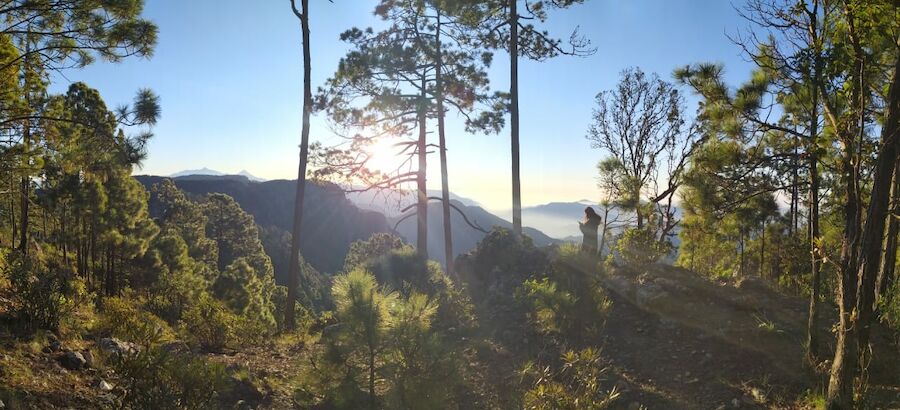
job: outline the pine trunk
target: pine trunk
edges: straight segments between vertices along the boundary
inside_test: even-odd
[[[301,273],[300,259],[301,245],[301,232],[305,192],[310,126],[310,116],[312,104],[311,87],[311,62],[309,16],[308,0],[301,0],[301,14],[300,18],[302,35],[304,72],[303,81],[303,105],[301,139],[298,172],[295,195],[292,231],[290,260],[287,293],[284,316],[284,325],[287,330],[293,330],[295,326],[295,308]]]
[[[426,79],[423,74],[421,81],[421,94],[418,109],[418,124],[419,132],[417,144],[418,169],[416,178],[418,195],[417,202],[417,252],[420,257],[427,260],[428,254],[427,248],[428,242],[427,194],[426,179],[427,155],[426,127],[427,125],[426,88],[427,84]]]
[[[443,87],[443,59],[441,37],[441,15],[439,10],[437,13],[436,36],[435,87],[436,85],[436,98],[438,121],[438,126],[440,161],[442,185],[442,204],[444,239],[444,248],[446,264],[446,270],[449,275],[454,275],[451,218],[449,187],[447,153],[445,127],[445,115],[443,103],[444,98]]]
[[[510,106],[511,146],[512,176],[512,189],[513,199],[512,220],[514,234],[522,235],[522,209],[521,200],[519,138],[519,104],[518,81],[518,24],[519,16],[517,12],[517,0],[509,0],[509,20],[510,28],[509,49],[511,62],[510,67]]]

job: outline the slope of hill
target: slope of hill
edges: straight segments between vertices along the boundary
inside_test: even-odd
[[[601,349],[605,371],[600,382],[615,387],[620,395],[611,408],[619,409],[815,409],[815,391],[821,377],[811,375],[801,362],[806,322],[806,299],[782,295],[755,278],[737,282],[712,282],[692,272],[658,264],[641,273],[615,272],[600,277],[613,302],[605,323],[603,335],[594,343]],[[121,394],[129,384],[125,376],[101,367],[67,371],[59,364],[66,351],[103,351],[94,337],[63,338],[56,343],[63,349],[56,352],[51,348],[56,337],[49,333],[22,340],[9,331],[9,297],[0,287],[0,320],[0,341],[7,348],[0,359],[4,368],[0,379],[5,385],[0,397],[8,408],[85,409],[113,407],[115,396],[102,388],[100,382],[118,386],[112,393]],[[224,409],[252,403],[258,409],[290,408],[298,385],[297,376],[313,344],[303,345],[290,335],[274,338],[267,345],[224,353],[202,353],[203,358],[224,364],[234,392],[216,403]],[[512,377],[524,358],[515,356],[510,350],[482,348],[467,353],[466,359],[487,392],[509,391],[519,395],[518,378]],[[880,359],[869,366],[868,408],[900,409],[900,400],[895,393],[900,389],[900,351],[881,349],[873,353]],[[872,335],[881,342],[889,334],[879,325]],[[830,335],[828,323],[822,322],[821,335]],[[827,336],[825,341],[832,350],[833,337]],[[834,318],[833,306],[823,313]]]
[[[260,182],[266,181],[265,179],[255,176],[246,170],[242,170],[236,174],[230,174],[205,167],[199,169],[179,171],[168,176],[174,178],[197,176],[241,176],[245,177],[251,181]]]
[[[456,256],[471,251],[486,234],[469,226],[456,210],[451,210],[451,224],[453,236],[453,249]],[[428,209],[428,225],[429,229],[428,246],[429,257],[444,263],[446,259],[444,253],[443,227],[442,208],[440,202],[430,202]],[[494,226],[498,226],[511,229],[512,223],[477,206],[468,206],[458,201],[450,201],[464,212],[470,222],[486,230],[490,230]],[[416,218],[412,216],[402,221],[397,227],[397,231],[410,243],[416,243]],[[560,242],[546,235],[542,231],[525,226],[524,233],[533,239],[536,246],[546,246]],[[394,224],[403,217],[394,217],[391,222]]]
[[[309,263],[321,272],[332,273],[341,269],[344,258],[351,242],[368,239],[373,233],[394,232],[394,225],[401,216],[385,217],[382,213],[355,205],[338,186],[330,184],[309,184],[306,193],[303,233],[306,237],[301,251]],[[283,284],[288,268],[289,242],[284,236],[290,232],[292,223],[295,181],[275,180],[264,182],[255,182],[242,175],[203,175],[193,174],[172,179],[177,186],[191,195],[199,196],[211,193],[223,193],[233,197],[256,221],[261,228],[261,235],[267,252],[273,260],[278,281]],[[458,255],[472,250],[485,234],[472,228],[464,222],[457,212],[453,210],[451,218],[453,233],[454,253]],[[432,202],[429,206],[429,240],[428,253],[431,258],[444,264],[443,225],[440,203]],[[511,223],[477,206],[467,205],[459,201],[453,201],[471,221],[488,230],[495,225],[511,229]],[[398,225],[396,232],[409,243],[416,243],[415,218],[409,218]],[[540,247],[560,242],[536,229],[526,227],[524,231]],[[148,188],[165,178],[156,176],[136,176],[135,178]],[[151,214],[155,210],[151,202]]]
[[[412,191],[404,193],[396,191],[384,190],[382,191],[371,191],[359,192],[347,194],[348,199],[361,208],[380,212],[390,218],[401,215],[401,210],[416,201],[416,194]],[[451,192],[450,195],[451,201],[457,201],[467,206],[481,206],[478,202],[472,199],[460,196]],[[441,191],[437,190],[428,190],[426,194],[430,197],[441,197]]]
[[[345,254],[352,242],[369,238],[374,233],[391,231],[386,218],[377,212],[361,210],[346,199],[343,192],[334,185],[323,185],[309,184],[306,191],[304,224],[302,230],[305,239],[302,245],[302,253],[313,267],[324,272],[335,272],[341,268]],[[212,193],[223,193],[233,197],[244,209],[254,217],[257,224],[274,237],[282,236],[290,231],[292,222],[295,186],[294,181],[276,180],[258,183],[241,176],[192,176],[174,178],[175,185],[194,197]],[[273,259],[277,278],[281,284],[287,273],[287,252],[267,246],[267,251]],[[148,188],[165,178],[153,176],[136,176],[138,180]],[[283,240],[277,243],[278,247],[289,246],[289,242]],[[282,253],[284,257],[275,257]]]

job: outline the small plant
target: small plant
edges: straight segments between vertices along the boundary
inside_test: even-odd
[[[769,333],[779,332],[775,323],[772,321],[760,316],[760,315],[755,314],[753,315],[757,323],[757,327],[760,329]]]
[[[614,247],[625,264],[638,269],[643,268],[655,262],[670,251],[671,245],[667,243],[661,243],[652,231],[648,229],[631,228],[624,231]]]
[[[225,371],[222,365],[209,363],[203,359],[185,354],[172,353],[160,348],[153,348],[139,353],[121,358],[113,363],[113,367],[125,382],[123,395],[119,397],[122,408],[171,410],[180,409],[202,409],[215,408],[214,401],[216,397],[225,387]]]
[[[604,366],[600,350],[591,347],[580,351],[567,351],[562,356],[563,365],[556,370],[547,365],[526,364],[521,373],[527,388],[523,400],[523,408],[531,410],[569,409],[574,410],[597,410],[609,408],[618,398],[619,394],[614,387],[607,390],[602,385],[609,367]]]
[[[525,281],[517,292],[517,297],[531,307],[533,319],[543,333],[557,333],[562,331],[569,330],[571,324],[568,319],[576,304],[576,299],[572,294],[558,289],[558,285],[548,278],[544,278],[539,281],[532,279]]]
[[[220,352],[233,337],[233,329],[238,319],[234,314],[230,312],[224,304],[204,292],[195,304],[188,309],[183,316],[182,329],[191,343],[200,347],[206,351]]]
[[[142,309],[138,304],[133,296],[126,295],[121,297],[109,297],[104,300],[101,317],[97,329],[103,334],[119,338],[145,346],[149,346],[172,339],[172,332],[167,323],[160,318]]]

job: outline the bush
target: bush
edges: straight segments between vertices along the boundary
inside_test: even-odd
[[[214,403],[217,393],[223,391],[226,379],[223,365],[209,363],[203,359],[186,354],[169,352],[160,348],[153,348],[139,353],[121,358],[113,363],[114,370],[121,375],[126,393],[121,399],[121,408],[171,410],[180,409],[202,409],[215,408]]]
[[[588,348],[578,352],[568,351],[562,355],[563,365],[558,369],[552,369],[551,366],[528,363],[522,371],[523,380],[528,386],[523,399],[523,408],[527,409],[542,410],[573,409],[596,410],[609,408],[620,395],[614,387],[608,390],[603,388],[601,383],[608,368],[603,365],[600,351],[592,348]]]
[[[103,334],[119,338],[145,346],[149,346],[172,339],[172,331],[164,320],[142,309],[134,296],[127,295],[119,297],[109,297],[104,299],[102,312],[100,321],[97,329]]]
[[[659,242],[653,231],[647,229],[629,228],[622,233],[616,244],[615,249],[625,264],[631,267],[639,269],[656,262],[659,258],[669,253],[671,249],[671,244],[667,243],[663,244]]]
[[[575,307],[576,300],[574,296],[567,292],[559,290],[557,284],[544,277],[542,280],[527,280],[517,292],[517,297],[531,307],[533,319],[542,333],[558,333],[571,327],[571,318],[569,314]]]
[[[19,322],[28,330],[45,329],[58,330],[61,322],[72,314],[88,295],[82,282],[75,280],[71,269],[53,262],[49,263],[33,252],[24,258],[20,252],[13,252],[4,263],[4,275],[8,278],[11,292],[14,297],[15,313]]]
[[[233,337],[234,333],[233,329],[238,319],[223,303],[205,293],[200,296],[199,300],[183,314],[182,329],[188,341],[192,344],[208,351],[218,352],[222,350]]]

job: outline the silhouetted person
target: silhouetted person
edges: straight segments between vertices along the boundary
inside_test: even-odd
[[[598,229],[603,219],[596,213],[592,207],[586,207],[584,221],[579,221],[579,227],[583,234],[582,251],[592,255],[597,255],[598,251]]]

